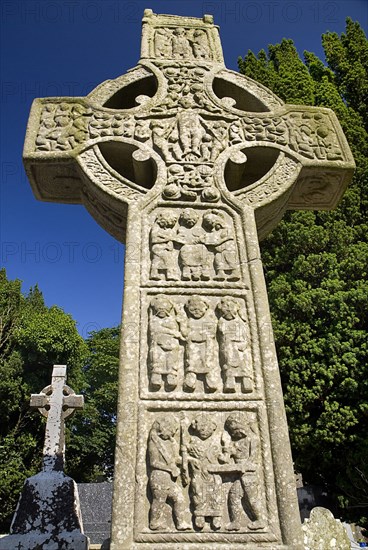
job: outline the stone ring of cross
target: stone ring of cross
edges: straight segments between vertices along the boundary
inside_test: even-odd
[[[31,401],[31,406],[34,410],[36,407],[43,416],[47,417],[50,409],[50,399],[52,395],[55,390],[51,384],[41,390],[40,394],[32,394]],[[80,406],[76,406],[78,400],[78,405],[81,397],[76,395],[74,391],[68,385],[64,385],[62,389],[62,413],[63,419],[65,419],[72,415],[75,412],[76,408],[81,408]]]

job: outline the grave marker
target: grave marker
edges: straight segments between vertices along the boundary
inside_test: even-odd
[[[51,384],[43,389],[40,394],[32,394],[30,404],[32,408],[37,408],[47,419],[43,457],[43,464],[42,471],[26,480],[17,507],[11,526],[10,535],[0,540],[0,550],[7,550],[19,549],[28,550],[48,550],[52,548],[58,548],[66,550],[86,550],[88,546],[88,539],[83,533],[82,519],[80,513],[78,493],[75,482],[63,473],[65,448],[64,433],[64,422],[75,410],[83,408],[83,396],[75,394],[73,390],[65,384],[66,380],[66,365],[54,365]]]

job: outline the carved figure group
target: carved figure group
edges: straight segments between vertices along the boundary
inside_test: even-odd
[[[181,280],[206,281],[212,278],[219,281],[236,281],[240,279],[240,273],[238,255],[232,224],[226,217],[223,211],[216,209],[208,211],[203,214],[198,210],[188,208],[181,211],[179,216],[171,210],[161,211],[157,216],[150,232],[151,256],[150,278],[154,280],[161,280],[174,281],[180,279],[179,268],[181,272]]]
[[[204,392],[214,392],[220,389],[222,379],[224,392],[233,393],[237,391],[238,383],[243,394],[253,391],[254,377],[250,337],[247,323],[239,301],[231,297],[223,297],[215,309],[210,308],[208,301],[200,296],[193,296],[186,301],[184,307],[180,307],[165,296],[159,295],[152,299],[149,307],[148,354],[148,368],[150,391],[158,391],[164,388],[167,392],[177,389],[179,378],[183,380],[183,390],[190,393],[196,390],[198,381],[203,382]]]
[[[39,131],[36,140],[36,150],[41,151],[63,151],[72,149],[84,142],[87,136],[88,121],[91,111],[82,105],[65,103],[57,104],[46,104],[42,110]]]
[[[336,137],[330,126],[329,118],[320,113],[301,113],[297,112],[290,114],[290,118],[288,126],[289,133],[288,137],[288,141],[290,148],[308,158],[313,159],[339,160],[343,158],[341,148],[336,139]]]
[[[82,145],[88,137],[92,139],[107,137],[124,137],[146,143],[160,153],[167,162],[191,162],[214,163],[224,148],[245,142],[264,141],[287,147],[305,157],[310,159],[329,160],[339,160],[343,158],[341,147],[336,138],[329,117],[323,113],[314,113],[290,112],[282,116],[246,116],[237,120],[219,120],[215,115],[223,112],[206,96],[204,80],[207,71],[202,66],[194,69],[186,67],[177,68],[169,67],[164,72],[168,80],[168,89],[166,98],[151,110],[161,117],[165,112],[166,118],[153,118],[149,120],[120,113],[113,114],[103,111],[95,111],[80,104],[72,104],[64,102],[57,104],[45,104],[41,113],[39,130],[35,142],[35,151],[67,151]],[[187,41],[181,29],[177,29],[179,34],[173,31],[173,36],[179,45],[179,50],[183,48],[182,40]],[[196,52],[204,51],[198,34],[196,43]],[[190,199],[190,192],[185,199],[194,200],[198,195],[198,190]],[[212,184],[210,193],[206,200],[218,200],[218,196],[214,199],[209,198],[214,188]],[[155,37],[161,37],[158,33],[166,29],[158,29]],[[203,116],[203,109],[209,112],[209,116]],[[204,179],[197,175],[197,182]],[[183,71],[187,71],[187,76],[183,75]]]
[[[147,142],[169,162],[181,161],[182,162],[196,162],[200,160],[204,162],[209,162],[213,163],[228,144],[228,125],[225,121],[205,119],[194,109],[189,105],[185,105],[185,107],[177,112],[175,117],[153,119],[150,124],[151,132],[151,138],[147,135]],[[137,137],[142,141],[141,132],[141,127],[142,121],[140,121]]]
[[[267,526],[264,510],[264,496],[260,471],[260,445],[258,433],[249,417],[236,413],[229,414],[222,428],[216,419],[202,413],[195,416],[191,421],[184,417],[180,422],[174,417],[170,416],[153,421],[148,440],[149,487],[151,494],[150,519],[149,524],[151,531],[165,531],[170,528],[164,520],[168,503],[171,508],[174,524],[177,530],[182,531],[191,530],[202,531],[208,523],[210,530],[244,531],[248,530],[255,531],[264,530]],[[226,518],[231,521],[225,525]],[[191,511],[192,521],[188,518]]]
[[[158,28],[155,33],[154,42],[154,50],[156,58],[195,59],[211,59],[211,55],[208,42],[208,38],[206,32],[200,29],[195,30],[192,34],[189,30],[182,27],[178,27],[172,30],[168,28]]]

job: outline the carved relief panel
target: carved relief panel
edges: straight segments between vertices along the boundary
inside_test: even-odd
[[[180,412],[167,407],[159,412],[153,405],[141,409],[142,425],[147,427],[140,434],[137,468],[139,472],[136,499],[145,505],[140,505],[140,516],[136,524],[136,541],[190,542],[223,540],[224,533],[233,537],[234,543],[240,535],[243,541],[251,540],[268,541],[275,540],[276,511],[273,492],[269,490],[272,485],[272,469],[266,466],[270,457],[263,413],[255,403],[251,403],[239,409],[219,405],[216,409],[204,409],[195,404],[191,407],[184,405]],[[144,493],[148,497],[141,501]]]
[[[241,278],[241,265],[238,242],[233,220],[224,208],[197,208],[182,206],[184,207],[158,208],[151,213],[146,221],[143,238],[146,245],[145,252],[150,259],[146,269],[143,273],[143,280],[154,285],[180,282],[189,283],[198,282],[212,284],[222,282],[238,283]],[[196,192],[188,190],[183,184],[183,189],[187,192]]]
[[[208,36],[206,31],[201,29],[193,29],[180,27],[172,28],[159,27],[155,30],[154,37],[154,56],[157,60],[162,59],[195,60],[212,60],[212,54],[210,49]]]
[[[232,292],[222,293],[215,292],[195,294],[190,291],[181,291],[161,292],[148,292],[142,303],[142,325],[148,329],[142,331],[140,384],[142,398],[173,399],[184,399],[213,398],[213,394],[220,394],[225,398],[231,399],[236,395],[249,396],[256,391],[256,381],[259,374],[255,368],[256,364],[257,351],[254,346],[246,299],[239,291],[235,297]]]
[[[43,108],[40,117],[40,122],[37,136],[35,142],[35,151],[67,151],[73,149],[85,141],[88,135],[88,120],[91,114],[92,110],[82,104],[74,103],[61,102],[59,103],[46,103]]]

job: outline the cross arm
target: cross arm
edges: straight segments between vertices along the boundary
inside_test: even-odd
[[[46,394],[45,393],[42,393],[38,394],[31,394],[30,404],[30,408],[33,409],[43,409],[48,403],[48,398]]]
[[[247,147],[253,147],[258,146],[275,148],[285,152],[287,156],[294,158],[301,169],[298,180],[288,202],[288,209],[331,209],[336,207],[353,175],[355,165],[353,157],[336,115],[331,109],[325,108],[290,105],[285,105],[269,113],[251,114],[241,118],[242,128]]]
[[[101,95],[102,91],[98,89],[87,98],[47,98],[34,100],[30,115],[25,142],[23,158],[26,171],[36,198],[43,201],[85,205],[100,225],[120,241],[124,241],[127,206],[132,197],[137,198],[143,194],[128,178],[118,174],[120,181],[113,180],[109,172],[103,168],[104,159],[100,149],[104,142],[124,141],[131,136],[130,131],[134,115],[120,110],[105,109],[97,104],[93,94]],[[101,160],[101,165],[91,171],[97,174],[99,170],[106,172],[100,179],[100,186],[107,189],[107,194],[96,188],[81,166],[82,155],[91,152]],[[106,83],[108,89],[113,93],[116,86]],[[132,151],[138,147],[131,146]]]
[[[77,150],[83,148],[88,136],[88,126],[92,111],[83,98],[66,98],[35,99],[31,109],[24,147],[24,165],[35,195],[39,200],[79,204],[81,200],[81,190],[82,182],[75,159]]]
[[[232,182],[233,193],[244,203],[255,209],[259,239],[264,238],[277,224],[287,209],[304,210],[330,210],[337,206],[353,176],[355,164],[352,154],[339,122],[333,111],[327,108],[291,105],[283,105],[268,113],[251,114],[241,117],[241,127],[244,133],[244,144],[238,144],[235,148],[245,154],[244,170],[233,170],[232,174],[238,174],[239,182]],[[262,157],[266,159],[265,148],[276,152],[273,167],[253,184],[247,185],[242,174],[245,174],[251,162],[262,170]],[[243,162],[240,155],[238,162]],[[257,156],[258,147],[261,153]]]
[[[300,173],[287,204],[288,209],[316,209],[329,210],[335,208],[340,201],[354,173],[355,163],[351,151],[339,122],[335,114],[331,109],[319,107],[302,107],[287,105],[287,112],[284,117],[288,130],[288,147],[291,154],[296,153],[298,159],[302,166]]]
[[[76,410],[82,410],[84,407],[84,395],[76,395],[68,386],[64,386],[63,393],[64,393],[62,409],[63,409],[63,415],[64,419],[71,416]]]

